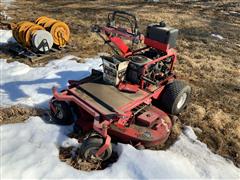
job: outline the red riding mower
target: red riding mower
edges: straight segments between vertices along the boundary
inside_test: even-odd
[[[93,26],[92,31],[96,33],[112,48],[115,53],[113,56],[101,56],[103,63],[103,71],[92,70],[91,76],[78,81],[69,80],[69,85],[68,89],[58,92],[54,86],[52,90],[53,96],[50,103],[51,114],[58,124],[68,125],[74,122],[74,130],[82,135],[83,139],[79,152],[80,156],[88,161],[105,160],[111,156],[112,152],[112,147],[111,142],[116,142],[129,143],[138,148],[146,148],[158,145],[164,143],[168,138],[172,128],[175,117],[185,108],[189,101],[191,91],[190,87],[181,81],[176,80],[176,76],[173,71],[173,66],[176,61],[176,56],[175,47],[178,30],[167,26],[163,21],[158,24],[152,24],[147,27],[145,36],[139,32],[136,17],[133,15],[123,11],[115,11],[108,15],[108,21],[106,26],[101,27],[97,25]],[[129,42],[133,45],[142,44],[141,48],[134,50],[125,43]],[[125,24],[120,27],[119,22]]]

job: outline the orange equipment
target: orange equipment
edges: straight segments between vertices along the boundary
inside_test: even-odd
[[[36,24],[40,25],[46,29],[46,30],[50,32],[53,38],[54,44],[60,47],[64,47],[69,40],[70,36],[70,30],[67,24],[61,21],[51,18],[44,16],[38,17],[35,21]]]
[[[38,50],[39,51],[44,52],[49,51],[52,47],[53,43],[52,36],[48,33],[50,32],[45,31],[45,28],[41,26],[31,22],[27,21],[23,21],[14,25],[12,30],[13,34],[13,36],[19,44],[20,44],[25,47],[30,48],[34,48]],[[36,43],[36,35],[38,35],[38,42]],[[40,41],[45,43],[46,44],[37,43]],[[47,47],[43,47],[46,45],[47,43]]]

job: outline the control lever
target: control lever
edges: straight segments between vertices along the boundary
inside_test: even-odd
[[[157,83],[148,78],[144,76],[142,76],[142,79],[146,81],[151,84],[156,85],[157,85]]]

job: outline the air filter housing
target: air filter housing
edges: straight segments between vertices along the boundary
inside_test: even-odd
[[[103,80],[107,83],[115,86],[119,84],[120,82],[124,80],[126,71],[128,66],[129,61],[126,59],[116,55],[112,57],[106,56],[101,56],[103,63],[103,72],[104,70],[103,76]]]

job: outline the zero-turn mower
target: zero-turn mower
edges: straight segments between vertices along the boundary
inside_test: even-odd
[[[96,33],[113,49],[114,56],[101,56],[103,63],[103,72],[93,69],[91,76],[78,81],[69,80],[69,88],[59,92],[54,86],[52,90],[53,96],[50,102],[51,113],[56,122],[63,125],[68,125],[74,123],[74,130],[82,135],[83,139],[79,152],[80,156],[88,161],[106,160],[111,156],[112,150],[111,142],[117,142],[128,143],[138,148],[146,148],[162,144],[167,140],[171,131],[176,115],[183,111],[190,99],[191,88],[182,81],[176,79],[176,75],[173,71],[173,66],[176,61],[176,53],[175,49],[178,30],[167,26],[163,21],[158,24],[151,24],[147,26],[145,35],[140,34],[136,17],[129,13],[122,11],[115,11],[108,16],[107,26],[102,26],[94,25],[91,30]],[[143,47],[136,49],[130,48],[126,43],[130,41],[132,45],[140,43]]]

